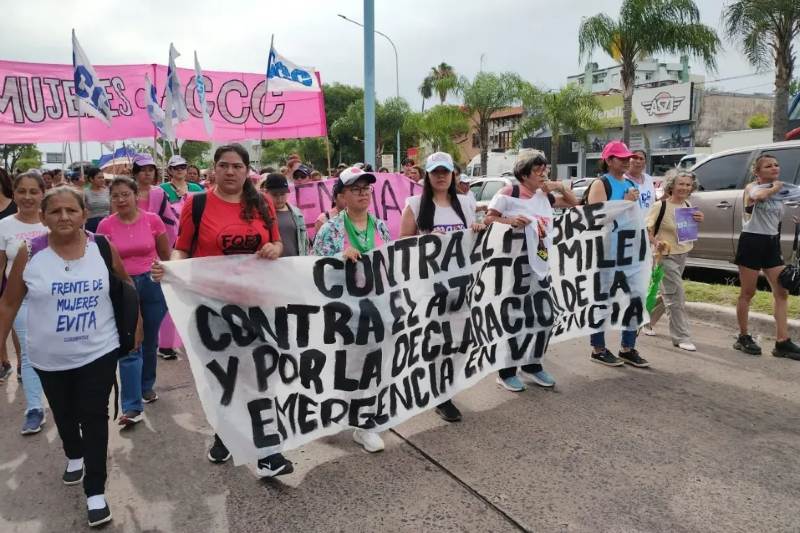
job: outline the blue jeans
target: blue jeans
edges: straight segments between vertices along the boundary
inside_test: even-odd
[[[119,368],[121,384],[121,397],[122,411],[143,411],[142,393],[153,390],[156,379],[156,372],[158,336],[160,325],[167,311],[166,305],[160,285],[152,281],[149,273],[131,276],[137,289],[142,317],[144,338],[141,347],[137,350],[131,352],[119,360]]]
[[[623,330],[622,333],[621,344],[622,348],[634,349],[636,344],[637,330]],[[601,331],[590,335],[590,345],[595,348],[606,348],[605,339],[605,332]]]
[[[42,397],[43,393],[41,382],[39,376],[31,365],[28,357],[27,338],[27,334],[28,312],[27,303],[24,299],[14,320],[14,328],[17,334],[20,344],[21,352],[20,356],[21,364],[22,383],[26,401],[26,414],[33,409],[43,409]]]

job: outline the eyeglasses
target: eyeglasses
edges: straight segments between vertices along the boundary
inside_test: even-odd
[[[185,170],[188,168],[187,165],[174,165],[176,166],[172,166],[169,168],[176,170]]]
[[[366,186],[356,187],[352,186],[348,188],[353,194],[358,195],[366,195],[370,194],[373,190],[373,185],[370,185]]]
[[[124,199],[128,199],[132,197],[133,193],[130,191],[125,191],[127,192],[114,193],[110,195],[111,199],[115,201]]]

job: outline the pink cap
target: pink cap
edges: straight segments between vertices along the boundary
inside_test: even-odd
[[[628,148],[622,140],[615,140],[607,143],[602,150],[601,159],[606,160],[612,156],[621,159],[626,159],[630,158],[634,155]]]

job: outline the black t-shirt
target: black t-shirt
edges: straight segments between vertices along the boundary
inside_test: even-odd
[[[18,212],[15,202],[12,200],[4,210],[0,211],[0,220],[1,220],[9,216],[14,214]]]

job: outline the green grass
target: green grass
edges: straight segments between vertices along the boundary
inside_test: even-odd
[[[708,303],[725,306],[735,307],[739,293],[739,287],[732,285],[713,284],[684,280],[684,285],[687,301]],[[758,290],[751,304],[751,311],[772,314],[773,305],[771,292]],[[800,296],[789,296],[789,317],[797,317],[800,313]]]

